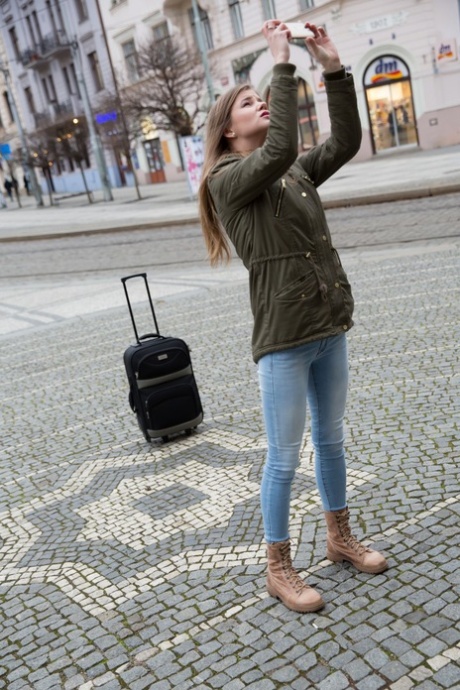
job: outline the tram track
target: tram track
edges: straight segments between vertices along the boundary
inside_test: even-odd
[[[81,280],[139,271],[160,271],[171,272],[208,267],[200,225],[189,224],[161,229],[116,232],[99,235],[73,236],[11,242],[4,246],[0,257],[0,284],[4,285],[9,281],[60,281],[66,278]],[[430,245],[440,242],[457,241],[460,237],[460,207],[457,194],[407,201],[327,210],[326,214],[335,246],[339,252],[383,250],[398,247],[417,246],[418,242]]]

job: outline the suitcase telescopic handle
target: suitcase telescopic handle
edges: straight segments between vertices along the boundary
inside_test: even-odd
[[[159,331],[158,325],[150,292],[146,273],[139,273],[137,274],[129,275],[121,278],[130,314],[135,336],[138,343],[143,339],[150,337],[161,337]],[[127,281],[134,278],[143,278],[145,286],[156,332],[139,337],[129,296],[126,284]]]

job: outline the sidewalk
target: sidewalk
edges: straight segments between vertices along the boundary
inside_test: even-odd
[[[134,188],[113,189],[114,202],[104,202],[101,191],[94,192],[95,203],[89,205],[86,195],[73,196],[55,195],[59,205],[50,207],[48,197],[44,195],[45,207],[37,209],[34,197],[21,197],[22,209],[18,208],[16,202],[8,202],[8,208],[0,211],[0,241],[24,240],[131,229],[141,229],[199,222],[197,200],[192,198],[186,182],[141,186],[142,200],[138,200]],[[410,148],[403,152],[379,155],[368,161],[349,163],[319,189],[325,208],[372,203],[456,192],[460,192],[460,145],[431,151],[422,151]]]

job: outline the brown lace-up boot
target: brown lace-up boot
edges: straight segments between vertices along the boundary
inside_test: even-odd
[[[290,549],[290,540],[267,544],[268,558],[267,589],[270,596],[277,598],[288,608],[297,612],[312,612],[318,610],[324,606],[324,602],[320,594],[304,582],[295,569],[292,564]]]
[[[359,570],[363,572],[376,574],[382,572],[387,569],[388,565],[386,559],[378,552],[370,549],[362,544],[352,535],[349,523],[349,512],[347,507],[339,511],[325,512],[327,527],[327,548],[326,555],[329,560],[336,562],[348,561]]]

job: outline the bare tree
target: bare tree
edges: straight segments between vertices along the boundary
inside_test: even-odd
[[[176,37],[169,37],[159,41],[152,41],[139,50],[138,59],[139,81],[124,89],[122,99],[123,106],[132,127],[137,126],[138,132],[142,132],[142,121],[149,117],[158,129],[174,132],[178,136],[194,135],[202,123],[201,114],[205,112],[202,102],[204,78],[203,66],[198,52],[187,50]]]

